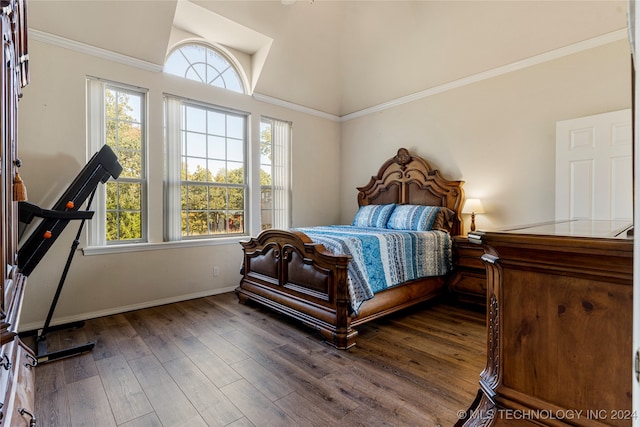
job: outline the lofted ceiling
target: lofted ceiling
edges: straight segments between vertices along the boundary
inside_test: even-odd
[[[177,28],[245,53],[260,64],[254,71],[253,91],[334,115],[342,116],[420,92],[437,86],[626,28],[627,1],[556,0],[468,1],[376,1],[300,0],[296,1],[148,0],[28,0],[29,28],[160,65],[171,47],[172,33]],[[176,11],[186,10],[185,5],[203,12],[196,20]],[[236,34],[231,28],[242,29]]]

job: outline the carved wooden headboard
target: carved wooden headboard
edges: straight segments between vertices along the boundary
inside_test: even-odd
[[[463,181],[451,181],[443,178],[437,169],[433,169],[426,160],[418,156],[411,155],[407,149],[401,147],[395,156],[384,163],[376,176],[372,176],[370,181],[365,187],[358,187],[358,202],[359,206],[390,203],[441,206],[449,208],[455,213],[453,226],[451,231],[452,235],[460,235],[463,231],[461,212],[464,201]]]

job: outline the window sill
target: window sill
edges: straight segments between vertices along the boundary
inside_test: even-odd
[[[251,237],[243,234],[243,236],[239,236],[210,239],[199,239],[178,241],[154,243],[138,243],[100,246],[93,246],[82,248],[83,255],[88,256],[119,253],[139,252],[183,248],[192,247],[225,245],[238,244],[240,241],[247,240]]]

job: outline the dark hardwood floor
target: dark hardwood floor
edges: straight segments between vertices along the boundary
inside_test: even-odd
[[[97,346],[89,353],[41,365],[36,368],[36,411],[39,427],[104,426],[189,426],[368,426],[452,426],[474,398],[486,354],[484,314],[441,303],[427,304],[392,315],[359,328],[358,346],[347,351],[336,350],[321,341],[312,330],[256,306],[239,304],[234,294],[230,293],[89,320],[84,328],[47,334],[49,351],[94,340]]]

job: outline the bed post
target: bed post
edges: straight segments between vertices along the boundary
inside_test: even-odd
[[[337,266],[336,271],[336,321],[335,330],[332,337],[326,336],[328,343],[339,349],[347,349],[355,345],[358,332],[351,328],[350,303],[347,280],[348,274],[348,266]]]

